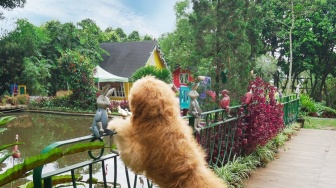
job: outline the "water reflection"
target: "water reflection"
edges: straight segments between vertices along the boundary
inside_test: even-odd
[[[26,145],[19,145],[19,150],[21,154],[21,159],[14,159],[11,157],[6,160],[0,169],[0,173],[2,173],[15,164],[22,162],[25,158],[39,154],[43,148],[54,142],[64,140],[90,135],[91,133],[89,130],[93,117],[89,116],[73,116],[37,113],[14,113],[12,114],[2,114],[2,116],[7,115],[13,115],[18,117],[7,125],[8,130],[4,132],[0,135],[0,145],[12,143],[15,141],[15,135],[19,135],[19,141],[24,142]],[[64,157],[56,162],[49,164],[44,167],[43,172],[47,172],[76,163],[78,161],[83,161],[89,158],[86,152]],[[15,187],[22,184],[28,180],[24,178],[16,182],[12,183],[11,187]],[[3,156],[7,153],[12,153],[12,148],[0,152],[0,156]],[[99,171],[101,167],[99,164],[93,166],[94,172]],[[31,180],[31,177],[27,178]]]
[[[15,115],[17,118],[7,125],[8,130],[0,134],[0,145],[12,143],[15,141],[15,135],[19,134],[19,141],[24,142],[26,145],[19,145],[19,150],[21,154],[21,159],[13,159],[12,157],[8,158],[2,166],[0,166],[0,173],[4,173],[9,168],[13,167],[13,165],[23,161],[24,158],[39,154],[45,147],[54,142],[90,135],[91,133],[89,129],[93,120],[93,116],[72,116],[51,114],[19,112],[21,113],[5,114],[0,114],[0,116]],[[55,169],[67,166],[89,159],[87,152],[66,156],[52,163],[45,165],[43,169],[43,173],[54,171]],[[117,168],[118,183],[120,183],[122,187],[127,187],[127,183],[125,173],[125,167],[122,162],[118,159]],[[114,159],[106,161],[107,166],[106,166],[108,173],[106,177],[109,182],[113,181],[114,173]],[[93,177],[101,181],[103,180],[103,176],[100,162],[93,165]],[[6,185],[5,188],[16,187],[26,183],[33,178],[29,176]],[[88,180],[88,167],[80,168],[74,173],[83,174],[83,180]],[[12,148],[0,152],[0,157],[12,152]],[[147,185],[141,185],[139,178],[137,182],[137,187],[147,187]],[[133,173],[130,177],[131,184],[133,185],[134,181]],[[108,137],[104,137],[104,142],[109,143]],[[106,148],[105,153],[109,152]]]
[[[23,158],[29,156],[39,154],[41,150],[49,144],[57,141],[69,139],[77,137],[86,136],[90,134],[89,128],[91,124],[93,117],[77,116],[71,116],[50,114],[34,113],[19,113],[15,114],[9,114],[18,117],[7,125],[8,130],[3,133],[0,138],[0,145],[10,143],[15,141],[15,135],[18,134],[19,136],[19,140],[26,144],[19,146],[20,151]]]

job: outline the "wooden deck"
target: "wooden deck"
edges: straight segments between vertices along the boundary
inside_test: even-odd
[[[245,187],[248,188],[336,188],[336,131],[328,130],[320,130],[302,129],[285,144],[284,148],[280,149],[276,159],[268,164],[265,168],[259,168],[252,174],[250,178],[245,181]]]

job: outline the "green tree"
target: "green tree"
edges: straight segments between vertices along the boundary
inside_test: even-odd
[[[335,60],[334,62],[335,54],[334,50],[335,32],[335,12],[331,7],[335,6],[336,1],[305,1],[295,0],[282,3],[278,1],[267,1],[264,5],[264,11],[268,12],[265,26],[263,36],[268,43],[273,55],[279,52],[278,64],[281,68],[288,76],[293,78],[289,81],[287,78],[286,85],[292,89],[295,82],[305,70],[307,71],[311,81],[308,85],[311,87],[310,94],[316,100],[320,101],[324,99],[323,93],[328,75],[334,75]],[[291,75],[288,64],[293,59]],[[295,28],[292,31],[292,36],[290,38],[290,29],[294,24]],[[290,40],[292,38],[292,46]],[[294,19],[292,12],[294,12]],[[291,3],[293,1],[293,7]]]
[[[251,60],[263,50],[263,45],[260,39],[259,34],[261,30],[261,22],[257,19],[262,17],[260,6],[255,2],[238,0],[238,1],[219,0],[215,1],[201,0],[192,0],[192,11],[190,11],[190,1],[185,0],[176,4],[175,8],[177,20],[176,21],[176,30],[172,33],[164,35],[159,41],[166,58],[170,64],[179,66],[190,69],[196,75],[206,75],[212,77],[217,97],[220,90],[226,88],[232,93],[233,97],[238,99],[244,92],[249,80],[249,73],[252,69],[252,65]],[[225,69],[229,72],[228,76],[229,80],[225,85],[223,84]],[[247,28],[255,28],[248,32]]]
[[[81,109],[88,110],[88,109],[92,110],[96,109],[96,97],[97,89],[94,87],[93,70],[96,65],[92,63],[90,57],[83,55],[81,51],[77,50],[72,50],[68,49],[63,52],[61,56],[58,60],[59,66],[58,66],[61,71],[61,74],[65,75],[65,80],[68,84],[73,93],[71,96],[71,101],[73,106]]]
[[[141,41],[141,38],[138,31],[134,31],[130,33],[127,37],[127,41],[131,41],[129,42],[134,41]]]
[[[63,90],[69,87],[75,90],[71,100],[72,106],[85,109],[95,109],[95,91],[93,87],[93,80],[92,73],[95,66],[102,60],[101,54],[106,53],[100,46],[100,41],[103,37],[103,33],[95,23],[89,18],[78,23],[77,26],[71,23],[62,24],[58,21],[51,21],[39,27],[34,26],[25,20],[18,20],[17,27],[14,31],[9,33],[1,40],[0,53],[1,57],[0,61],[6,66],[0,67],[1,77],[7,82],[7,87],[1,88],[5,91],[10,83],[18,83],[27,84],[29,92],[36,94],[44,94],[53,95],[59,90]],[[65,67],[73,63],[82,67],[77,70],[83,77],[80,83],[84,86],[80,88],[71,78],[75,76],[74,80],[78,80],[79,75],[66,69],[60,65],[60,61]],[[79,88],[82,89],[79,93]]]
[[[84,58],[90,59],[92,66],[95,67],[102,60],[100,55],[106,52],[100,48],[100,41],[103,37],[103,33],[100,29],[95,23],[95,22],[89,19],[87,19],[77,23],[77,28],[74,24],[70,23],[61,24],[59,21],[53,21],[47,22],[45,26],[40,26],[45,28],[46,32],[50,38],[50,42],[43,48],[43,51],[52,64],[51,78],[47,81],[50,83],[53,83],[49,89],[51,94],[55,94],[59,90],[68,89],[69,84],[68,80],[72,73],[64,71],[60,68],[58,63],[63,54],[67,51],[75,51],[86,57]],[[91,69],[86,71],[93,71],[92,67],[86,67]],[[94,96],[88,96],[88,98],[92,98]]]
[[[124,33],[123,29],[118,27],[119,28],[115,29],[115,31],[117,35],[120,39],[121,41],[125,41],[127,39],[127,35]]]
[[[158,40],[162,51],[164,52],[165,58],[169,64],[170,68],[173,73],[176,67],[181,67],[187,69],[193,61],[193,56],[195,56],[194,48],[195,46],[195,39],[192,35],[193,27],[189,21],[189,17],[191,13],[187,11],[190,10],[190,3],[188,0],[184,0],[176,3],[174,9],[175,7],[176,21],[176,29],[171,33],[167,33],[161,36]],[[200,65],[198,72],[201,75],[208,75],[207,69],[203,69]]]
[[[153,37],[149,35],[146,34],[143,38],[142,40],[145,41],[149,41],[153,40]]]
[[[9,10],[19,7],[23,7],[26,2],[26,0],[1,0],[0,2],[0,6],[7,10]],[[3,16],[3,12],[0,12],[0,20],[4,18]]]
[[[195,28],[194,36],[196,37],[196,53],[202,56],[194,60],[197,62],[197,59],[203,59],[204,62],[208,62],[211,73],[210,75],[215,78],[214,83],[215,81],[214,89],[216,93],[216,96],[219,96],[220,90],[222,72],[226,69],[230,70],[229,83],[234,84],[235,79],[231,79],[233,75],[242,78],[234,68],[239,68],[232,66],[235,64],[239,66],[238,59],[243,58],[242,60],[251,55],[251,48],[247,41],[246,30],[244,22],[244,18],[242,12],[244,6],[243,1],[234,1],[236,2],[222,0],[214,1],[201,0],[199,1],[192,1],[194,13],[191,18],[191,23]],[[219,103],[219,97],[215,103]],[[240,73],[245,72],[243,69]],[[233,92],[231,88],[227,88]]]
[[[326,85],[326,81],[329,75],[336,77],[336,51],[335,53],[336,30],[335,26],[336,22],[335,18],[336,12],[332,7],[336,6],[336,0],[328,0],[327,3],[320,2],[318,1],[314,7],[314,12],[311,12],[308,18],[313,23],[311,29],[313,34],[314,34],[310,44],[312,45],[309,50],[307,55],[312,65],[313,65],[310,71],[311,75],[315,78],[314,82],[312,86],[311,94],[313,98],[319,101],[323,101],[323,91],[328,92]],[[304,36],[300,36],[300,41],[304,42],[306,38],[301,38]]]
[[[24,84],[25,79],[21,76],[24,68],[23,63],[25,57],[30,57],[35,56],[43,58],[40,47],[44,45],[48,42],[48,38],[41,28],[38,28],[30,23],[24,19],[19,19],[16,23],[16,28],[12,31],[5,35],[0,41],[0,62],[2,66],[0,68],[0,79],[3,80],[2,88],[0,88],[1,93],[8,89],[10,84],[16,83],[20,84]]]
[[[268,82],[272,79],[274,74],[277,70],[277,58],[276,60],[273,56],[267,55],[262,55],[256,58],[256,64],[254,68],[256,74],[260,77],[265,81]]]
[[[22,77],[25,79],[25,82],[27,86],[28,90],[31,95],[34,95],[47,96],[50,83],[47,82],[47,78],[51,78],[50,71],[51,66],[50,64],[46,59],[42,59],[40,60],[35,57],[30,57],[32,58],[24,58],[24,68]]]
[[[119,36],[115,30],[114,30],[110,27],[106,29],[103,34],[103,38],[102,42],[120,42],[121,40]]]

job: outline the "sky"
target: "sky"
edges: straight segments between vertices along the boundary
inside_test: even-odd
[[[71,22],[75,24],[81,20],[89,18],[94,21],[103,31],[108,27],[115,29],[119,27],[123,29],[126,34],[130,34],[133,31],[138,31],[141,36],[147,34],[155,38],[159,38],[162,34],[173,31],[175,27],[175,16],[174,5],[178,0],[26,0],[25,8],[16,8],[10,11],[4,10],[0,7],[0,11],[3,11],[5,19],[0,22],[1,29],[11,30],[15,27],[15,21],[19,18],[24,18],[34,25],[39,26],[51,20],[58,20],[62,23]]]

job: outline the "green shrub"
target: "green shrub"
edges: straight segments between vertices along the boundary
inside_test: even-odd
[[[301,109],[299,110],[305,111],[309,113],[314,113],[318,112],[318,110],[315,104],[315,101],[309,96],[305,94],[301,94],[303,95],[300,95],[300,99]]]
[[[288,135],[292,135],[298,130],[300,126],[297,122],[288,126],[287,126],[285,130],[279,134],[265,145],[261,147],[260,146],[251,154],[245,157],[234,157],[233,160],[228,162],[225,166],[219,167],[214,167],[214,170],[218,176],[224,180],[228,185],[229,188],[244,188],[243,180],[249,177],[252,171],[254,171],[257,167],[266,166],[267,163],[273,160],[279,147],[282,147],[289,138]]]
[[[329,116],[333,117],[336,116],[336,110],[326,106],[321,103],[319,103],[315,102],[312,98],[305,94],[301,94],[303,95],[300,95],[300,105],[301,103],[300,114],[303,115],[311,114],[315,114],[318,116],[324,116],[328,117]]]
[[[319,103],[316,103],[315,105],[318,110],[317,112],[319,116],[323,115],[324,114],[327,116],[325,117],[332,116],[336,116],[336,110],[329,107],[323,105]]]
[[[16,97],[19,105],[20,104],[28,104],[29,100],[29,95],[23,94],[25,95],[17,95]]]
[[[3,106],[5,106],[7,103],[7,99],[4,97],[2,97],[1,100]]]
[[[17,105],[18,103],[18,101],[16,97],[13,97],[11,96],[6,95],[4,96],[11,105]]]
[[[53,101],[53,105],[57,107],[69,107],[70,105],[70,95],[66,95],[64,96],[57,96],[52,99]]]
[[[172,77],[171,72],[167,69],[159,69],[154,66],[144,66],[146,67],[142,67],[135,71],[131,77],[131,81],[134,82],[139,79],[145,76],[150,75],[154,76],[158,79],[163,81],[167,83],[171,83],[172,81]]]

